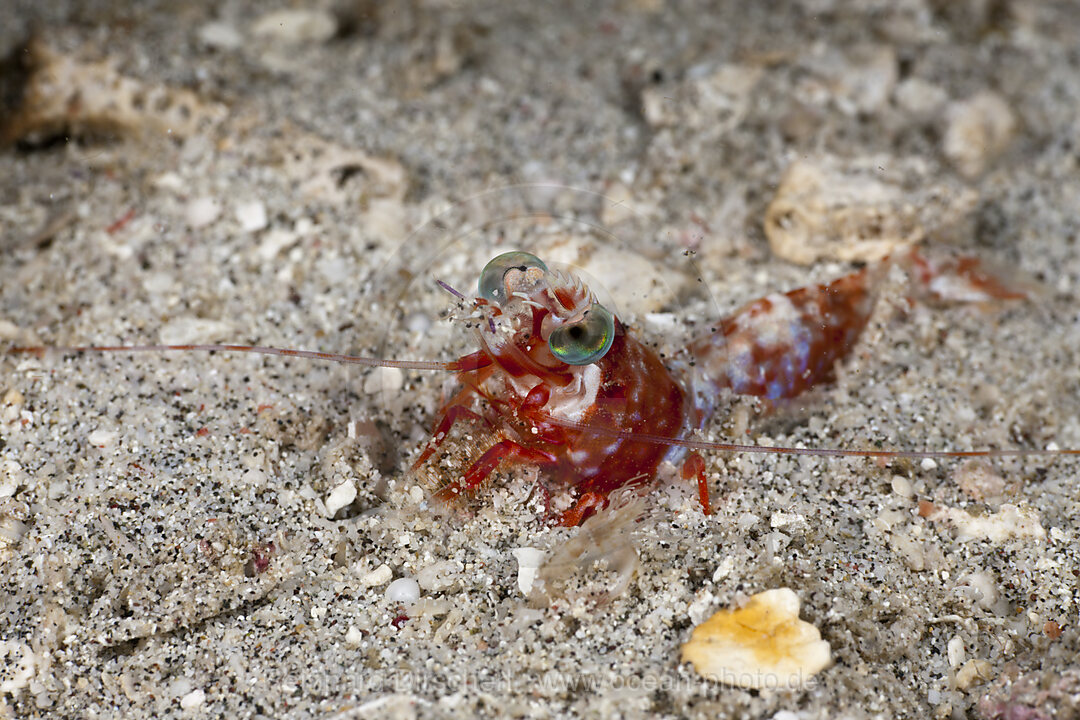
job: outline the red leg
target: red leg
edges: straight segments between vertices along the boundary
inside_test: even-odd
[[[564,512],[558,524],[565,527],[574,527],[579,525],[597,510],[607,505],[607,498],[603,494],[595,492],[587,492],[578,497],[574,505]]]
[[[546,523],[551,519],[551,502],[552,498],[550,490],[543,481],[538,479],[525,502],[526,505],[532,498],[534,493],[538,491],[543,495],[544,501],[544,507],[543,522]]]
[[[449,501],[458,496],[472,492],[484,482],[503,460],[510,460],[519,464],[530,463],[543,465],[554,464],[557,460],[548,453],[528,448],[509,440],[502,440],[491,447],[469,468],[461,482],[454,482],[435,494],[444,501]]]
[[[427,461],[430,457],[446,438],[453,425],[461,418],[468,417],[481,422],[486,422],[482,416],[465,406],[461,405],[453,405],[446,411],[433,433],[432,438],[425,449],[414,463],[411,470],[415,470]]]
[[[681,473],[682,480],[689,480],[696,476],[698,485],[699,500],[705,515],[712,515],[710,503],[708,485],[705,470],[704,460],[697,452],[693,452],[687,457],[682,466]]]

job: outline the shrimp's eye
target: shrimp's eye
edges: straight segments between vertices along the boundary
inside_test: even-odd
[[[596,362],[608,352],[614,339],[615,332],[613,315],[599,303],[593,303],[580,321],[562,326],[551,332],[548,341],[549,349],[556,358],[570,365],[586,365]]]
[[[518,251],[514,251],[501,254],[489,261],[482,271],[478,285],[478,293],[482,298],[502,304],[507,300],[504,279],[506,272],[511,269],[517,269],[524,272],[531,268],[538,268],[546,273],[548,268],[540,259],[531,254]]]

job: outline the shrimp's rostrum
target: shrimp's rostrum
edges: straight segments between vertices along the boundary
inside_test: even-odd
[[[830,376],[858,339],[874,308],[873,284],[887,265],[859,270],[830,283],[774,294],[749,303],[717,323],[710,333],[689,346],[691,361],[666,364],[598,301],[586,286],[570,273],[549,270],[539,258],[519,251],[498,256],[484,268],[474,306],[480,318],[477,334],[480,350],[456,363],[461,390],[443,407],[431,441],[414,464],[414,470],[429,460],[457,421],[467,419],[487,426],[494,441],[465,472],[438,491],[443,500],[477,491],[500,463],[538,464],[546,482],[572,490],[576,502],[559,518],[563,525],[576,525],[605,503],[612,491],[629,486],[648,487],[662,461],[683,461],[683,478],[697,478],[700,503],[709,514],[708,484],[700,457],[675,444],[708,420],[722,390],[774,400],[791,399]],[[956,273],[967,294],[982,300],[1009,297],[998,285]],[[917,260],[925,282],[955,271],[953,265],[939,266],[927,275],[923,258],[913,253],[900,260],[908,267]]]

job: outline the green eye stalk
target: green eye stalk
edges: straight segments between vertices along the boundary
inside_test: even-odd
[[[548,339],[549,349],[556,358],[568,364],[577,366],[592,364],[604,356],[611,347],[614,337],[614,317],[605,307],[594,302],[582,314],[580,320],[560,326],[551,333]],[[489,261],[482,271],[478,285],[478,294],[483,298],[502,305],[508,300],[506,276],[509,271],[516,270],[525,273],[532,269],[538,269],[547,277],[548,269],[543,261],[529,253],[515,251],[501,254]]]
[[[593,303],[580,321],[562,326],[551,332],[548,341],[549,349],[556,358],[570,365],[587,365],[595,362],[604,356],[611,347],[615,333],[614,318],[608,310],[598,303]]]
[[[501,254],[489,261],[482,271],[478,284],[478,293],[480,297],[501,304],[505,303],[507,299],[504,278],[507,272],[513,268],[525,272],[530,268],[538,268],[544,272],[548,272],[547,266],[537,257],[528,253],[516,251]]]

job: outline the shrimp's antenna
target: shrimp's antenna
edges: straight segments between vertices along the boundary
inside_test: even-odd
[[[5,354],[19,354],[43,356],[49,354],[120,353],[202,352],[216,352],[247,353],[291,357],[296,357],[369,367],[386,367],[402,369],[444,371],[455,372],[466,368],[459,361],[421,361],[372,358],[342,354],[259,346],[251,346],[224,344],[208,344],[204,345],[144,345],[122,346],[43,346],[15,347],[5,350]]]
[[[932,451],[876,450],[829,448],[804,448],[715,442],[689,439],[673,438],[654,434],[640,433],[586,424],[546,415],[544,421],[559,426],[575,430],[634,441],[682,447],[692,450],[765,454],[799,455],[825,457],[855,457],[896,459],[1002,458],[1007,457],[1080,456],[1080,449],[1045,448],[1041,449],[986,449],[963,451]]]

